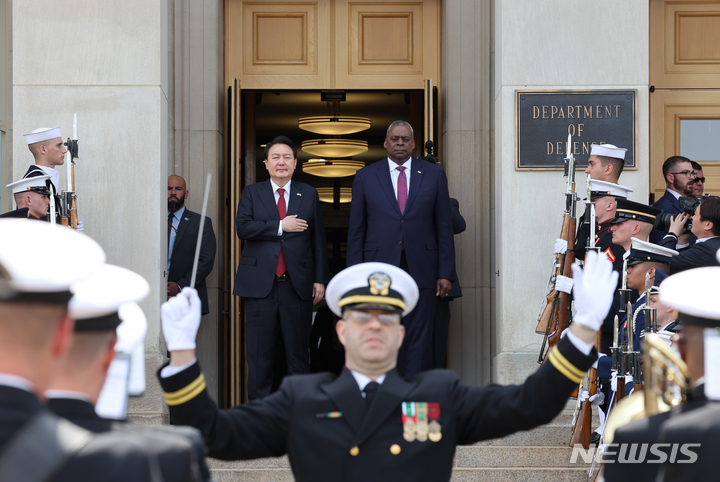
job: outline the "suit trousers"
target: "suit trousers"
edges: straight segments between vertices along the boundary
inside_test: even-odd
[[[312,326],[312,300],[304,300],[299,297],[287,275],[284,281],[276,279],[268,296],[261,298],[244,298],[246,318],[246,344],[248,367],[248,396],[250,400],[266,397],[270,394],[273,382],[273,365],[279,335],[281,336],[285,347],[288,373],[290,375],[310,373],[309,343]]]
[[[420,288],[418,301],[415,309],[403,318],[402,323],[405,327],[405,337],[399,354],[398,369],[407,377],[432,368],[432,343],[436,303],[435,288]],[[408,266],[404,250],[401,256],[400,268],[408,272]]]

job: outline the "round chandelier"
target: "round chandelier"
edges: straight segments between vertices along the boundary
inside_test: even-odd
[[[364,167],[364,162],[360,161],[331,159],[310,159],[301,165],[303,172],[315,176],[332,178],[347,177],[355,175],[356,171]]]
[[[298,120],[298,127],[303,130],[322,135],[348,135],[366,130],[371,127],[371,121],[369,118],[348,116],[315,116],[311,117],[303,117]]]
[[[318,187],[317,189],[320,202],[330,203],[334,202],[334,187]],[[352,198],[352,187],[340,187],[340,203],[350,203]]]
[[[368,141],[345,139],[316,139],[303,141],[300,148],[306,153],[324,158],[336,158],[349,157],[367,152],[368,150]]]

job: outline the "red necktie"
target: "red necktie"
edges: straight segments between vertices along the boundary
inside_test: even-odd
[[[286,205],[284,195],[285,190],[281,188],[277,190],[279,197],[277,205],[280,220],[283,220],[286,216]],[[281,248],[278,258],[278,262],[276,268],[276,276],[281,277],[286,271],[286,265],[283,253]]]
[[[397,183],[397,199],[400,211],[403,213],[407,203],[407,179],[404,170],[407,169],[403,166],[398,166],[396,169],[400,171]]]

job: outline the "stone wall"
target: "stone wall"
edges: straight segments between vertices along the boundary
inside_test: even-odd
[[[535,368],[542,338],[534,330],[550,268],[554,239],[559,235],[564,207],[565,180],[559,171],[515,171],[515,90],[520,89],[596,89],[617,88],[638,90],[638,170],[623,172],[619,182],[635,189],[629,199],[646,203],[648,194],[649,132],[648,80],[649,76],[648,43],[649,9],[646,1],[603,0],[586,2],[516,0],[494,2],[494,87],[492,92],[494,107],[494,197],[497,210],[494,237],[496,245],[497,290],[495,297],[497,304],[494,337],[496,347],[493,364],[493,380],[502,383],[522,381]],[[581,171],[577,177],[578,185],[584,186],[585,176]]]

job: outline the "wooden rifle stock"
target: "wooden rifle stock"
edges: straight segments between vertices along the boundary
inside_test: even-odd
[[[547,296],[545,307],[538,321],[536,328],[536,333],[545,335],[554,332],[557,324],[558,302],[559,291],[553,289]],[[556,280],[558,276],[563,274],[564,260],[564,254],[559,253],[555,255],[555,271],[552,278]],[[570,220],[569,214],[566,213],[563,220],[560,237],[562,239],[567,240],[568,236]]]
[[[554,330],[548,337],[548,350],[555,346],[559,340],[561,333],[568,327],[569,301],[569,294],[560,291],[558,296],[557,311],[557,323]],[[567,249],[562,264],[562,275],[571,278],[572,274],[571,267],[575,260],[574,248],[575,244],[575,238],[576,220],[566,213],[563,225],[564,230],[567,223],[567,231],[566,236],[562,239],[567,239],[568,243]]]
[[[615,397],[615,405],[621,400],[624,398],[625,394],[625,376],[623,375],[617,377],[617,391]]]
[[[588,390],[589,396],[587,400],[583,401],[573,429],[571,440],[569,445],[571,448],[578,444],[583,446],[583,448],[588,449],[590,445],[591,438],[592,412],[592,406],[589,398],[596,394],[598,385],[597,376],[597,369],[591,368],[588,374],[588,378],[589,386]],[[598,330],[596,341],[596,348],[601,346],[601,334]]]

